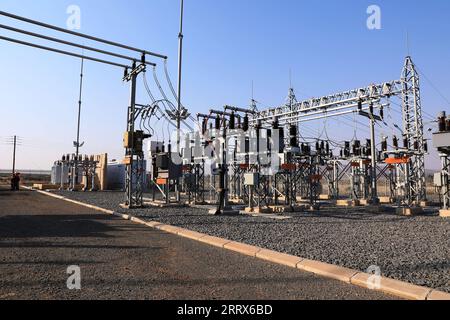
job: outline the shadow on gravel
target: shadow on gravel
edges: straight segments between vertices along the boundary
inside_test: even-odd
[[[0,188],[0,197],[5,197],[14,196],[18,194],[20,194],[22,196],[30,196],[30,192],[27,191],[13,192],[9,190],[1,190]]]
[[[188,286],[192,287],[199,286],[231,286],[235,285],[244,286],[254,286],[271,284],[276,285],[285,285],[289,286],[296,282],[300,287],[304,284],[308,284],[312,280],[307,276],[279,277],[270,278],[266,277],[250,277],[246,276],[238,277],[215,277],[213,276],[194,279],[186,279],[166,277],[162,279],[154,278],[150,276],[146,279],[105,279],[106,277],[100,280],[88,279],[83,279],[83,285],[85,289],[90,287],[98,290],[104,288],[118,287],[139,288],[162,286],[162,288],[166,288],[170,286],[177,287],[184,287]],[[0,282],[3,287],[32,286],[40,286],[41,282],[33,280],[13,280],[5,279]],[[329,279],[314,276],[314,282],[328,284]],[[60,285],[60,281],[46,280],[46,285],[56,287]]]
[[[35,238],[58,237],[74,237],[78,238],[87,237],[107,238],[111,237],[107,232],[115,231],[117,228],[112,228],[105,224],[93,220],[105,220],[105,215],[90,215],[89,217],[77,215],[16,215],[12,216],[4,216],[0,217],[0,238]]]
[[[162,250],[167,248],[157,247],[133,246],[128,246],[106,245],[75,245],[45,242],[22,242],[18,243],[14,242],[0,242],[0,248],[53,248],[57,249],[61,248],[76,249],[90,249],[113,250],[133,250],[137,249],[154,250]]]
[[[324,223],[328,224],[351,223],[353,222],[358,223],[366,221],[372,223],[399,222],[403,222],[407,220],[412,220],[417,217],[413,216],[409,217],[396,215],[395,213],[384,212],[382,213],[356,212],[331,212],[321,211],[308,213],[303,212],[295,213],[289,213],[284,215],[290,219],[284,220],[264,219],[264,216],[255,217],[250,215],[244,214],[233,216],[215,216],[204,213],[191,214],[185,213],[177,213],[171,212],[169,216],[172,218],[180,217],[181,218],[197,218],[201,217],[206,219],[201,223],[210,224],[218,224],[245,220],[257,224],[290,223],[296,220],[301,221],[307,219],[309,224],[319,224]],[[165,218],[165,214],[153,214],[150,212],[135,212],[137,211],[131,213],[134,216],[143,218],[156,220]],[[120,208],[115,211],[125,214],[130,214],[131,212]],[[420,217],[435,217],[435,213],[421,215]],[[316,220],[312,223],[310,218],[323,219],[323,221]]]
[[[82,260],[78,260],[52,261],[48,260],[50,261],[24,261],[4,262],[0,262],[0,265],[14,265],[21,266],[21,267],[25,265],[56,265],[60,266],[77,265],[83,265],[104,264],[107,262],[92,261]]]

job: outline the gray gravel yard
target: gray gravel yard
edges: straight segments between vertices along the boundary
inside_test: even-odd
[[[364,271],[371,266],[379,266],[383,275],[389,277],[445,291],[450,293],[450,220],[441,218],[434,214],[415,217],[403,217],[390,213],[370,213],[364,210],[328,208],[316,213],[306,213],[286,214],[292,217],[284,221],[244,215],[238,216],[209,216],[205,210],[193,208],[149,208],[133,210],[131,214],[147,219],[241,242],[295,255]],[[118,207],[123,200],[123,193],[108,192],[102,193],[73,193],[63,192],[64,196],[87,203],[124,213],[129,211]]]

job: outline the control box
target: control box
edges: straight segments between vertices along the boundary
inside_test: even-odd
[[[442,181],[442,177],[441,173],[435,173],[434,176],[434,186],[437,187],[441,187],[443,186]]]
[[[135,152],[139,152],[137,153],[143,152],[143,142],[146,137],[147,137],[144,133],[143,131],[129,132],[129,131],[124,133],[123,142],[124,148],[129,149],[134,148]]]
[[[248,174],[244,174],[244,185],[249,186],[255,186],[259,184],[259,174],[257,173],[246,173]]]

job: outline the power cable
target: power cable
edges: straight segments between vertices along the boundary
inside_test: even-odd
[[[416,65],[416,68],[418,71],[426,80],[435,91],[440,95],[442,99],[446,101],[446,102],[450,107],[450,101],[437,87],[421,70],[421,69],[417,67],[417,63]]]

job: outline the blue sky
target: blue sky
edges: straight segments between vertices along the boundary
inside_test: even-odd
[[[292,70],[292,83],[300,100],[399,78],[404,58],[407,54],[406,35],[408,30],[410,53],[422,72],[449,99],[450,87],[447,77],[450,72],[450,43],[447,39],[450,32],[450,0],[415,1],[349,0],[345,1],[255,0],[185,0],[185,7],[183,101],[192,113],[205,112],[211,107],[218,108],[226,104],[247,106],[251,97],[252,80],[254,83],[254,95],[261,108],[284,103],[289,87],[289,70]],[[0,111],[1,116],[0,139],[16,134],[22,137],[25,141],[18,154],[18,167],[24,169],[48,169],[61,154],[73,151],[72,145],[75,135],[80,60],[0,41],[1,78]],[[67,18],[66,8],[73,3],[81,8],[81,32],[105,38],[168,55],[170,72],[173,82],[176,78],[179,17],[179,0],[98,0],[94,1],[76,0],[0,0],[0,9],[34,19],[65,27]],[[122,135],[125,129],[129,87],[121,81],[123,70],[86,62],[83,103],[82,140],[87,142],[83,149],[85,153],[109,152],[111,158],[123,158]],[[450,111],[450,106],[426,80],[422,79],[423,107],[429,117],[444,109]],[[332,120],[326,123],[327,134],[341,140],[352,138],[354,129],[350,118],[339,122]],[[382,12],[382,30],[370,30],[366,27],[367,7],[372,4],[380,5]],[[0,144],[0,168],[11,168],[10,147]],[[0,23],[37,31],[43,30],[0,16]],[[304,133],[321,132],[324,122],[307,124]],[[139,102],[148,103],[141,80],[139,86]],[[0,29],[0,34],[23,39],[30,39]],[[46,33],[73,41],[78,39],[68,36],[61,36],[54,32]],[[159,64],[160,81],[164,79],[161,61],[152,59]],[[429,162],[432,167],[438,167],[435,154]],[[360,135],[363,139],[366,134],[363,130]]]

